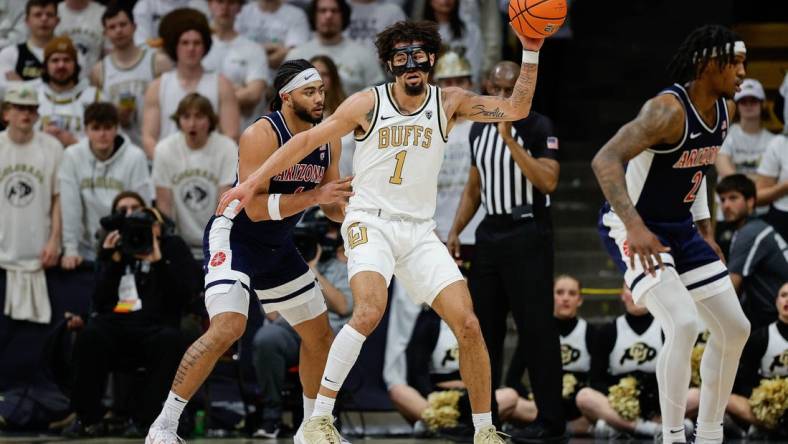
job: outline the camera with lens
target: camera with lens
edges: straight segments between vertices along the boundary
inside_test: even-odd
[[[100,223],[103,228],[109,232],[115,230],[119,231],[120,239],[116,248],[121,252],[124,257],[130,257],[150,254],[153,250],[153,232],[152,228],[157,219],[149,210],[143,209],[127,215],[122,213],[114,213],[100,219]]]
[[[294,229],[294,241],[298,250],[301,254],[305,261],[309,262],[314,259],[317,254],[318,245],[322,248],[321,262],[334,257],[337,246],[337,240],[326,237],[331,223],[319,207],[315,207],[306,211],[301,220]]]

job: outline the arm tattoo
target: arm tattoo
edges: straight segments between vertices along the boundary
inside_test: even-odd
[[[375,106],[373,105],[368,112],[365,117],[368,123],[372,126],[373,122],[375,111]]]
[[[472,116],[482,116],[486,118],[495,118],[499,119],[505,117],[505,113],[501,111],[499,107],[497,107],[493,110],[488,110],[483,104],[473,105],[473,110],[477,110],[469,115]]]
[[[510,101],[515,108],[525,106],[529,108],[533,97],[536,81],[537,65],[531,64],[522,64],[520,74],[513,89]]]

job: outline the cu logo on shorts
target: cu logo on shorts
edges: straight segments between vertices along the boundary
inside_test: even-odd
[[[210,262],[210,266],[213,267],[218,267],[224,263],[226,259],[226,256],[224,252],[219,251],[213,255]]]
[[[368,242],[367,232],[366,227],[362,226],[360,222],[356,222],[348,226],[347,231],[347,236],[349,245],[351,249],[355,248],[357,246]]]

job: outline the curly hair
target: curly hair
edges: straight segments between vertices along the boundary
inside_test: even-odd
[[[682,43],[671,61],[667,69],[674,82],[685,83],[697,79],[701,73],[713,58],[718,59],[720,71],[727,65],[734,63],[735,55],[732,49],[735,41],[741,40],[738,35],[726,27],[718,25],[706,25],[692,31]],[[714,58],[711,54],[717,54]]]
[[[207,55],[212,45],[211,29],[208,21],[204,14],[194,9],[188,8],[180,8],[172,11],[162,18],[159,25],[159,34],[162,38],[165,51],[172,61],[177,62],[177,48],[178,42],[181,36],[188,31],[197,31],[201,36],[205,50],[203,56]]]
[[[391,25],[378,34],[375,43],[380,61],[386,64],[395,45],[399,43],[409,43],[415,41],[423,42],[423,47],[428,53],[437,54],[441,47],[441,38],[438,29],[438,25],[434,22],[422,20],[420,21],[400,21]]]

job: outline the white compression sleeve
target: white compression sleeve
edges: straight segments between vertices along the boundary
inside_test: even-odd
[[[695,442],[701,444],[722,442],[723,434],[722,422],[726,406],[731,393],[741,354],[750,332],[750,324],[743,312],[735,291],[731,288],[720,294],[698,301],[697,306],[699,314],[710,332],[709,339],[705,347],[700,369],[701,382],[700,403],[698,414],[698,425]]]
[[[688,390],[691,375],[690,360],[691,352],[698,333],[697,314],[692,297],[673,268],[666,268],[660,275],[660,282],[644,294],[645,304],[656,320],[660,322],[666,339],[657,359],[657,378],[659,389],[659,398],[662,417],[663,443],[685,442],[683,419],[685,415]]]

